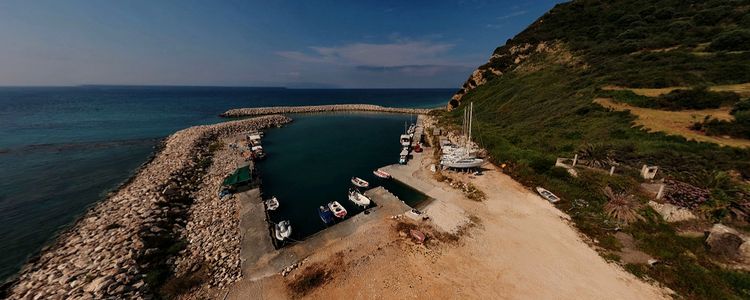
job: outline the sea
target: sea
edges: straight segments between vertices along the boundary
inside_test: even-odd
[[[29,257],[35,255],[59,233],[67,228],[90,207],[127,180],[153,153],[160,140],[178,130],[191,126],[226,121],[217,115],[231,108],[248,107],[361,103],[398,107],[431,108],[446,105],[454,89],[300,89],[225,87],[79,86],[75,87],[0,87],[0,282],[12,277]],[[301,240],[325,228],[317,213],[317,207],[337,199],[352,215],[362,211],[346,199],[346,192],[351,187],[350,178],[354,175],[370,181],[372,186],[383,186],[409,204],[419,203],[425,196],[397,182],[380,180],[371,174],[373,169],[397,162],[399,150],[398,138],[406,123],[415,122],[413,114],[343,113],[290,114],[294,121],[287,126],[268,130],[263,142],[268,158],[257,165],[262,177],[264,197],[277,196],[282,206],[271,217],[273,221],[291,220],[294,240]]]

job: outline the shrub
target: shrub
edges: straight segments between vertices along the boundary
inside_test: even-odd
[[[711,50],[720,51],[733,51],[750,50],[750,31],[741,29],[719,34],[711,43],[709,47]]]
[[[670,93],[658,97],[657,105],[663,108],[676,109],[696,109],[717,108],[725,104],[733,104],[739,101],[739,96],[732,92],[713,92],[704,87],[699,87],[691,89],[685,90],[680,89],[671,91]]]

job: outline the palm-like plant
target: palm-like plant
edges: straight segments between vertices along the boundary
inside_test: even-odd
[[[604,190],[605,195],[610,199],[604,206],[604,211],[612,218],[622,223],[627,224],[644,219],[638,212],[641,206],[641,205],[635,197],[634,195],[625,193],[615,193],[610,187],[606,187]]]
[[[598,143],[594,144],[590,143],[585,143],[587,144],[582,145],[577,152],[582,160],[582,163],[590,167],[601,168],[605,168],[615,163],[614,156],[614,150],[607,146],[603,144]]]

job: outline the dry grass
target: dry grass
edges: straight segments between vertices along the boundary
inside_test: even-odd
[[[650,97],[657,97],[678,89],[689,89],[689,87],[679,86],[660,88],[629,88],[617,86],[604,86],[601,90],[629,90],[638,95]],[[741,83],[743,84],[719,85],[709,87],[709,91],[720,92],[734,92],[743,97],[750,97],[750,83]]]
[[[689,127],[696,122],[702,121],[707,116],[721,120],[731,120],[734,118],[729,114],[730,108],[681,111],[668,111],[636,107],[627,104],[615,102],[607,98],[596,98],[594,102],[607,108],[618,111],[629,111],[638,118],[634,122],[636,126],[642,126],[650,132],[663,132],[667,134],[682,136],[689,140],[714,143],[725,146],[738,147],[750,147],[750,140],[729,138],[713,136],[707,136],[697,131],[691,130]]]

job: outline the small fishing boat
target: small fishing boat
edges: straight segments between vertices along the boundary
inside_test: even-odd
[[[388,173],[380,169],[376,169],[378,170],[374,170],[373,173],[374,175],[380,178],[387,179],[391,178],[391,175]]]
[[[541,187],[536,187],[536,191],[545,199],[552,203],[555,203],[560,201],[560,198],[555,195],[549,191]]]
[[[345,208],[338,202],[334,201],[327,204],[330,210],[336,217],[341,218],[343,219],[347,214],[347,212]]]
[[[266,200],[265,201],[266,209],[270,211],[271,211],[275,210],[279,208],[280,204],[277,198],[275,196],[271,198]]]
[[[370,184],[366,181],[358,177],[352,177],[351,180],[352,184],[353,184],[358,187],[365,188],[367,188],[369,185]]]
[[[360,206],[365,207],[369,206],[371,202],[369,198],[364,195],[353,189],[349,189],[348,199],[351,201]]]
[[[290,237],[292,230],[292,228],[290,224],[290,221],[286,220],[284,220],[275,225],[275,236],[277,240],[282,241]]]
[[[404,134],[400,136],[400,145],[403,147],[408,147],[411,143],[411,136],[407,134]]]
[[[406,147],[402,149],[399,156],[399,164],[406,164],[408,159],[409,151]]]
[[[326,224],[330,224],[334,222],[334,215],[331,211],[327,206],[320,206],[319,209],[319,215],[322,221]]]

